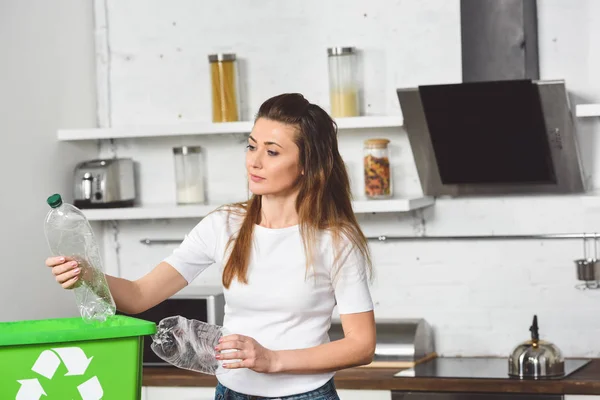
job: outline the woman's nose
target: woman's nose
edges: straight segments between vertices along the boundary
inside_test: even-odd
[[[249,153],[249,165],[255,168],[261,168],[262,166],[262,158],[259,151],[256,151]]]

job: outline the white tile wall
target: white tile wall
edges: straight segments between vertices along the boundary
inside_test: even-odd
[[[174,4],[157,1],[107,0],[110,64],[98,64],[109,71],[110,108],[112,124],[149,123],[210,119],[210,105],[207,54],[218,51],[235,51],[242,60],[245,114],[249,118],[267,97],[285,91],[301,91],[311,100],[328,108],[325,48],[332,45],[354,45],[363,50],[366,114],[400,114],[395,88],[420,84],[454,82],[461,80],[459,1],[362,1],[357,0],[305,1],[181,1]],[[435,327],[437,351],[443,355],[507,355],[518,342],[526,339],[533,314],[538,314],[542,336],[556,343],[567,356],[600,356],[600,323],[595,317],[600,310],[600,292],[577,291],[573,261],[582,254],[580,241],[488,241],[372,243],[377,275],[373,287],[377,318],[424,317]],[[361,224],[368,235],[456,234],[600,232],[600,208],[592,209],[578,197],[548,197],[442,200],[422,214],[361,216]],[[600,2],[588,0],[538,2],[541,78],[565,78],[575,102],[600,102]],[[215,138],[184,138],[129,140],[115,143],[118,155],[131,156],[140,162],[141,194],[146,203],[174,202],[173,171],[170,147],[183,144],[200,144],[207,149],[208,192],[211,201],[217,203],[241,199],[245,193],[240,135]],[[139,243],[142,238],[181,238],[197,220],[120,222],[119,226],[119,271],[115,262],[108,269],[131,279],[144,274],[172,250],[173,246],[148,247]],[[360,153],[363,139],[380,134],[392,138],[397,195],[420,194],[420,186],[404,132],[375,131],[340,133],[341,149],[351,171],[353,191],[360,197]],[[598,118],[577,121],[584,163],[589,181],[598,188]],[[208,284],[220,281],[214,269],[201,276],[195,284]],[[108,245],[107,258],[113,254]],[[105,146],[104,155],[112,151]]]

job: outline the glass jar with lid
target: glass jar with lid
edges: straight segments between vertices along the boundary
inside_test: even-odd
[[[173,148],[175,172],[176,184],[176,196],[178,204],[204,204],[205,200],[203,162],[203,157],[202,148],[198,146],[183,146]]]
[[[333,47],[327,49],[328,55],[329,83],[331,114],[333,118],[344,117],[352,117],[360,115],[359,108],[359,84],[356,71],[356,49],[353,47]]]
[[[208,56],[210,67],[210,72],[212,92],[212,106],[213,122],[230,122],[239,121],[239,96],[238,91],[239,87],[236,54],[230,53],[220,53],[218,54],[212,54]]]
[[[390,158],[388,145],[390,141],[387,139],[381,139],[369,139],[364,142],[364,166],[365,194],[368,199],[386,199],[392,197],[393,193]]]

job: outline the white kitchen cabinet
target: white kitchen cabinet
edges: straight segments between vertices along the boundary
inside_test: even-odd
[[[147,387],[147,396],[146,400],[214,400],[215,394],[215,388],[195,387]]]
[[[337,390],[340,400],[391,400],[391,391],[383,390],[357,390],[341,389]]]
[[[565,395],[564,398],[564,400],[600,400],[600,395]]]
[[[142,387],[142,400],[214,400],[215,388],[187,387]],[[360,390],[338,389],[340,400],[391,400],[391,392],[384,390]],[[564,400],[600,400],[600,395],[565,395]]]
[[[214,400],[215,392],[215,388],[189,387],[144,387],[142,393],[142,400],[149,400]],[[338,389],[340,400],[391,400],[391,392],[383,390],[358,390]]]

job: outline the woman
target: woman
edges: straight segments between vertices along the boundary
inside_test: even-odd
[[[338,150],[336,124],[322,108],[308,102],[301,94],[283,94],[267,100],[260,108],[247,145],[246,165],[252,197],[246,202],[225,206],[205,217],[189,234],[173,253],[146,275],[135,281],[109,276],[107,280],[118,309],[126,313],[135,314],[151,308],[182,289],[214,262],[222,265],[222,281],[226,301],[224,327],[235,334],[224,336],[217,349],[217,358],[223,361],[229,373],[218,375],[217,399],[338,399],[333,381],[334,371],[371,363],[375,346],[375,326],[372,302],[368,286],[368,277],[371,267],[367,242],[355,218],[352,208],[348,175]],[[46,262],[63,288],[72,288],[80,272],[75,263],[61,258],[49,258]],[[345,336],[342,340],[329,342],[328,334],[334,305],[337,305]]]

